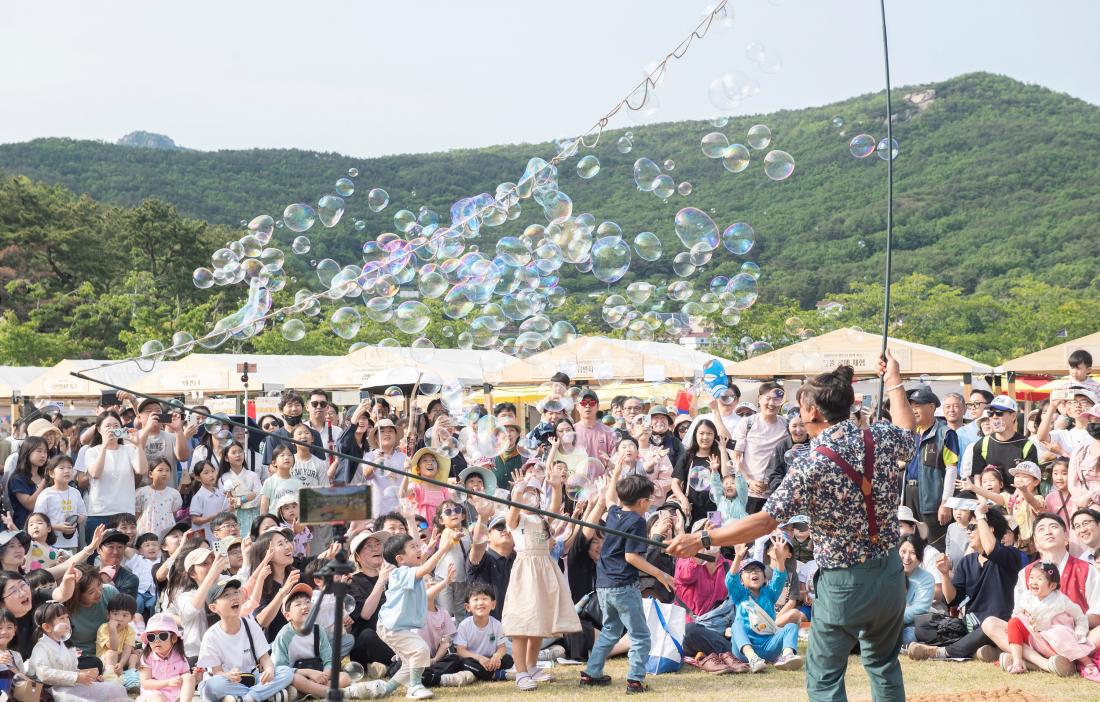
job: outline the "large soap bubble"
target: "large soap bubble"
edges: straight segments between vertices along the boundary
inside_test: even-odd
[[[368,193],[367,199],[369,208],[374,212],[379,212],[386,208],[389,203],[389,197],[388,192],[381,188],[373,188]]]
[[[684,247],[691,250],[702,243],[704,250],[712,250],[718,247],[719,241],[719,231],[717,226],[707,213],[695,207],[687,207],[680,210],[675,217],[675,231]]]
[[[722,242],[724,247],[733,254],[739,255],[743,255],[749,252],[753,246],[755,241],[755,234],[753,229],[749,224],[742,222],[738,222],[727,227],[722,234]]]
[[[850,152],[855,158],[862,159],[869,157],[876,151],[876,143],[874,137],[868,134],[859,134],[852,138],[849,143],[849,148]]]
[[[897,158],[899,151],[898,143],[896,139],[890,140],[889,149],[887,143],[887,138],[882,138],[877,144],[875,150],[878,156],[882,160],[892,160]]]
[[[311,206],[301,203],[292,204],[285,208],[283,215],[283,221],[286,227],[291,230],[298,233],[306,231],[312,227],[316,220],[317,214]]]
[[[327,195],[320,198],[316,212],[325,227],[330,228],[335,226],[340,220],[344,212],[346,203],[341,197],[334,195]]]
[[[729,146],[729,142],[725,134],[718,132],[713,132],[705,135],[701,140],[701,149],[703,154],[708,158],[715,159],[722,158],[726,150]]]
[[[726,292],[730,294],[730,305],[737,310],[744,310],[752,306],[755,302],[758,296],[757,287],[757,279],[745,273],[739,273],[731,278],[726,288]]]
[[[795,164],[793,157],[787,152],[779,150],[772,150],[767,153],[764,160],[764,170],[768,178],[775,181],[781,181],[787,179],[794,172]]]
[[[600,163],[598,158],[594,155],[589,154],[581,158],[578,162],[576,167],[578,176],[583,179],[590,179],[596,176],[600,169]]]
[[[634,163],[633,172],[634,179],[638,189],[644,192],[654,191],[655,181],[661,174],[661,169],[656,163],[647,158],[640,158]]]
[[[430,309],[420,301],[410,300],[402,303],[395,309],[394,321],[399,330],[408,334],[418,334],[426,328],[431,318]]]
[[[770,144],[772,136],[771,129],[762,124],[752,125],[748,132],[746,142],[750,147],[757,150],[761,150],[765,148]]]
[[[638,256],[644,260],[652,262],[658,260],[662,254],[662,245],[660,239],[652,232],[644,231],[635,236],[633,242],[635,250]]]
[[[629,268],[631,255],[629,246],[621,237],[609,236],[597,240],[591,248],[592,272],[596,278],[606,283],[612,283],[620,280]]]

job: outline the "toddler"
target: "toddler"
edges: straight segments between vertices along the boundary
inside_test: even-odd
[[[118,683],[102,681],[98,668],[78,669],[78,652],[65,645],[72,632],[68,611],[64,604],[52,600],[39,606],[35,611],[33,620],[39,631],[40,636],[33,649],[28,664],[31,673],[44,684],[51,686],[51,692],[55,702],[87,702],[92,701],[115,702],[127,698],[126,689]]]

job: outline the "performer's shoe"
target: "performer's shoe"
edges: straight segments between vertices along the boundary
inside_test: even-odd
[[[975,659],[982,662],[989,663],[999,662],[1001,651],[995,646],[991,645],[983,645],[975,652]]]
[[[911,660],[928,660],[935,659],[940,657],[938,647],[920,643],[911,643],[908,648],[908,655]]]

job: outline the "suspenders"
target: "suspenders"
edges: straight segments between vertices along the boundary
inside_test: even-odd
[[[859,487],[864,499],[864,503],[868,521],[868,528],[871,544],[877,544],[879,540],[878,533],[878,526],[873,497],[874,455],[874,442],[872,432],[865,427],[862,431],[864,441],[863,464],[863,470],[861,474],[831,448],[826,446],[817,446],[815,451],[826,457],[839,467],[847,477]]]

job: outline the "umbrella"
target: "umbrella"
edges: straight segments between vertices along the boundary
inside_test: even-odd
[[[411,393],[419,381],[418,395],[433,395],[438,393],[444,382],[441,376],[433,371],[424,371],[411,367],[398,367],[380,371],[366,378],[360,387],[361,391],[367,391],[373,394],[378,394],[390,387],[399,387],[407,398]]]

